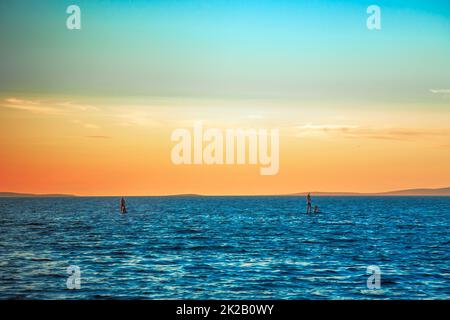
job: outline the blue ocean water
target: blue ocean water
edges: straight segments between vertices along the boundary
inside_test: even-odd
[[[450,197],[313,197],[313,204],[319,204],[322,214],[305,216],[305,199],[297,197],[145,197],[127,198],[128,214],[119,214],[118,198],[0,198],[0,299],[16,298],[23,299],[334,299],[450,299]],[[66,288],[67,268],[72,264],[81,269],[81,289],[71,290]],[[381,269],[381,287],[377,290],[367,289],[367,268],[372,264]]]

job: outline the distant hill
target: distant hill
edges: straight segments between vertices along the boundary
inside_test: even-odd
[[[450,187],[445,188],[441,188],[433,189],[429,188],[411,189],[399,190],[386,192],[376,193],[365,193],[343,192],[312,192],[310,193],[316,196],[450,196]],[[293,195],[306,196],[308,192],[301,193],[297,193]]]
[[[0,198],[19,198],[25,197],[29,198],[36,197],[75,197],[74,195],[62,194],[34,194],[22,193],[4,192],[0,192]]]
[[[204,195],[196,194],[176,194],[172,195],[167,195],[164,197],[201,197]]]
[[[304,192],[292,194],[292,195],[299,196],[305,196],[309,193],[312,195],[317,196],[361,196],[370,195],[368,194],[352,192],[326,192],[310,191],[312,192]]]
[[[430,189],[421,188],[423,189],[409,189],[396,191],[381,193],[381,195],[408,195],[413,196],[417,195],[428,196],[450,196],[450,187],[446,188]]]
[[[346,192],[319,192],[311,191],[310,193],[314,196],[450,196],[450,187],[445,188],[438,188],[434,189],[428,188],[408,189],[385,192],[375,193],[368,193]],[[4,192],[0,192],[0,198],[19,198],[48,197],[52,197],[56,198],[61,197],[77,197],[76,195],[64,194],[34,194],[24,193]],[[193,194],[178,194],[176,195],[169,195],[165,197],[204,197],[207,195]],[[293,196],[306,196],[309,192],[300,192],[302,193],[287,194]]]

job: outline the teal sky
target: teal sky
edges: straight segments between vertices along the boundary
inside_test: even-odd
[[[99,96],[152,96],[254,98],[276,98],[349,101],[365,101],[369,99],[403,103],[416,102],[447,106],[449,97],[429,90],[450,90],[450,1],[444,1],[213,1],[106,1],[17,0],[0,2],[0,94],[28,94]],[[82,31],[66,30],[66,7],[71,4],[80,5],[82,15]],[[380,5],[382,29],[378,32],[366,29],[366,8],[372,4]]]

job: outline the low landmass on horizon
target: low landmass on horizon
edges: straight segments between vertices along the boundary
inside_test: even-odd
[[[310,192],[313,195],[318,196],[450,196],[450,187],[445,188],[425,188],[409,189],[390,191],[386,192],[372,193],[344,192]],[[24,193],[4,192],[0,192],[0,198],[10,198],[33,197],[77,197],[77,195],[65,194],[38,194]],[[194,194],[176,194],[174,195],[167,195],[167,197],[197,197],[206,196],[208,195]],[[306,196],[309,192],[299,192],[301,193],[286,194],[285,196]],[[284,195],[272,195],[275,196],[282,196]]]
[[[445,188],[425,188],[409,189],[390,191],[386,192],[372,193],[342,192],[311,192],[311,194],[318,196],[450,196],[450,187]],[[305,195],[309,192],[305,192],[301,193],[296,193],[292,195]]]
[[[25,193],[5,192],[0,192],[0,197],[3,198],[9,198],[34,197],[76,197],[76,195],[64,194],[37,194]]]

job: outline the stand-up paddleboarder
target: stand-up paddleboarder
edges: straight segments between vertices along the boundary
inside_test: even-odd
[[[120,201],[120,211],[122,214],[127,213],[125,199],[122,197]]]
[[[308,193],[307,198],[307,208],[306,212],[307,214],[311,213],[312,208],[311,201],[311,197],[310,193]]]

